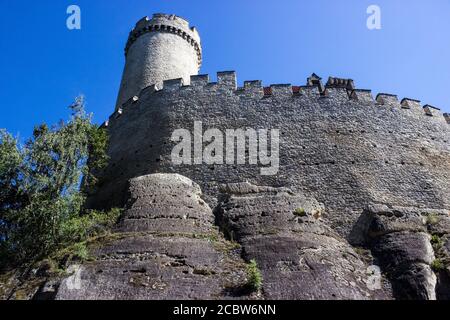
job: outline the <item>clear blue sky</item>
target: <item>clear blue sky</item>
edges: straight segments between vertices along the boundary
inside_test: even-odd
[[[1,25],[0,60],[0,126],[23,138],[29,136],[34,125],[44,122],[53,123],[68,116],[67,107],[80,92],[86,94],[88,111],[95,113],[95,122],[102,123],[113,110],[124,62],[123,49],[129,32],[139,18],[157,12],[172,13],[185,17],[200,30],[204,52],[204,64],[200,73],[209,73],[214,78],[217,71],[237,70],[239,81],[260,79],[267,85],[277,83],[305,84],[306,77],[315,72],[324,78],[335,76],[353,78],[359,88],[372,89],[375,94],[379,92],[395,93],[402,97],[416,98],[450,112],[450,2],[446,0],[347,0],[343,1],[257,0],[169,0],[58,0],[22,1],[0,0]],[[72,4],[80,5],[82,12],[82,30],[70,31],[66,28],[66,8]],[[382,12],[382,30],[371,31],[366,28],[367,7],[372,4],[380,5]]]

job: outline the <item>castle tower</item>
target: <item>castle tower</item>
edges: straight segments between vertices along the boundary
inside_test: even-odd
[[[174,15],[156,14],[150,19],[146,17],[140,20],[131,32],[125,49],[126,61],[116,106],[116,110],[132,97],[139,94],[142,89],[154,84],[161,87],[164,80],[183,78],[185,84],[189,84],[191,75],[197,75],[202,61],[202,51],[199,34],[194,27],[190,28],[187,20]]]

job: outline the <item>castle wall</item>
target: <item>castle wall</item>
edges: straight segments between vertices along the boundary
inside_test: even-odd
[[[366,205],[372,203],[421,208],[450,209],[450,176],[450,126],[440,111],[434,108],[423,109],[418,101],[407,99],[399,102],[396,96],[380,94],[375,101],[369,91],[328,88],[323,96],[315,86],[293,88],[289,85],[277,85],[265,90],[258,81],[246,82],[243,88],[236,88],[236,77],[234,73],[218,73],[218,83],[209,83],[206,76],[193,77],[190,86],[183,86],[180,80],[166,81],[163,90],[155,91],[154,87],[148,87],[139,94],[139,100],[125,105],[109,119],[108,128],[110,135],[110,164],[103,174],[102,181],[96,194],[89,199],[93,207],[122,205],[127,199],[126,186],[129,179],[151,173],[179,173],[200,184],[210,205],[215,206],[219,184],[246,181],[257,185],[284,186],[300,191],[323,202],[327,211],[325,215],[337,231],[348,238],[354,223]],[[193,132],[194,121],[203,121],[203,129],[216,128],[221,130],[242,128],[265,129],[280,129],[280,170],[276,176],[261,176],[258,165],[190,165],[174,166],[171,161],[171,151],[175,144],[170,139],[174,129],[185,128]]]

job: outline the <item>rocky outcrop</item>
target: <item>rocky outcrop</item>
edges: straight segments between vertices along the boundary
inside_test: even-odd
[[[373,286],[373,260],[369,253],[356,250],[328,226],[325,207],[316,200],[294,192],[287,188],[262,187],[246,183],[223,184],[219,203],[214,213],[202,199],[199,186],[187,178],[176,174],[155,174],[130,180],[127,208],[113,238],[109,242],[93,248],[94,262],[72,266],[72,275],[63,280],[57,294],[56,299],[212,299],[219,298],[254,299],[391,299],[392,295],[390,285],[380,272],[377,286]],[[246,263],[255,259],[264,281],[261,290],[249,290]],[[214,221],[226,237],[227,241],[214,225]]]
[[[239,254],[239,248],[234,244],[223,239],[213,225],[214,218],[211,210],[201,198],[201,191],[198,185],[186,178],[178,175],[155,174],[141,177],[131,180],[129,190],[129,201],[123,218],[111,240],[93,249],[94,261],[78,266],[72,266],[72,275],[62,281],[56,299],[207,299],[232,298],[232,294],[246,283],[246,266]]]
[[[188,178],[175,174],[153,174],[130,180],[127,196],[129,200],[119,223],[112,234],[90,243],[91,258],[86,262],[68,265],[65,277],[51,277],[44,264],[26,274],[15,273],[0,279],[0,296],[4,299],[196,299],[325,299],[406,299],[429,300],[450,298],[450,216],[446,210],[424,209],[370,204],[360,215],[348,239],[341,237],[328,220],[329,213],[324,205],[312,197],[287,188],[257,186],[247,182],[222,185],[216,209],[212,210],[203,199],[200,187]],[[257,271],[262,277],[262,286],[252,286],[248,265],[254,259],[258,267]]]
[[[432,237],[432,244],[435,251],[436,259],[434,262],[434,266],[437,277],[436,293],[437,299],[446,300],[450,300],[450,213],[443,211],[428,214],[426,219],[428,231]]]
[[[225,185],[223,189],[224,193],[217,211],[217,218],[222,229],[231,238],[236,240],[242,245],[244,257],[248,260],[255,259],[260,266],[264,279],[264,298],[272,299],[388,299],[390,295],[389,286],[381,286],[377,288],[369,289],[370,274],[368,274],[370,263],[354,250],[350,245],[328,226],[323,216],[325,212],[323,205],[312,199],[283,188],[258,187],[247,183]]]
[[[450,217],[446,210],[440,210],[396,207],[391,207],[376,204],[370,206],[364,211],[354,229],[353,234],[354,240],[363,242],[369,248],[392,283],[395,299],[417,299],[424,300],[445,299],[448,294],[449,287],[448,282],[448,252],[447,248]]]

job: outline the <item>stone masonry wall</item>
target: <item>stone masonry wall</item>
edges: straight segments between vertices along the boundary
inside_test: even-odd
[[[417,100],[405,99],[400,103],[395,95],[380,94],[375,101],[368,90],[355,90],[347,85],[339,87],[339,81],[330,81],[327,89],[321,93],[319,85],[298,87],[279,85],[263,88],[260,81],[245,82],[243,88],[236,88],[236,76],[234,72],[218,73],[218,83],[210,83],[207,76],[192,76],[190,86],[183,86],[181,80],[164,81],[164,89],[156,91],[154,85],[141,91],[137,99],[122,106],[106,123],[110,136],[109,154],[111,158],[109,166],[103,173],[98,190],[91,190],[90,207],[122,206],[126,200],[126,186],[129,179],[152,173],[177,173],[188,177],[200,185],[210,206],[217,205],[220,184],[246,181],[261,186],[287,187],[316,199],[325,205],[327,218],[338,233],[351,238],[354,224],[368,203],[375,203],[417,208],[450,209],[450,176],[450,125],[438,109],[428,106],[423,108]],[[257,165],[211,165],[173,166],[170,155],[175,143],[170,141],[173,130],[183,128],[193,131],[194,121],[203,121],[203,131],[213,127],[221,130],[242,128],[265,129],[280,129],[280,171],[275,176],[261,176]]]

